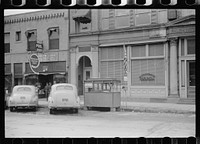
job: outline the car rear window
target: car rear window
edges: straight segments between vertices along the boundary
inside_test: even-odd
[[[57,86],[56,89],[57,90],[73,90],[73,87],[72,86],[64,85],[59,85],[61,86]]]
[[[31,88],[27,87],[21,87],[17,89],[18,92],[22,91],[25,92],[23,91],[30,92],[31,90]]]

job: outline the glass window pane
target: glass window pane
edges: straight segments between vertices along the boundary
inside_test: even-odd
[[[10,33],[5,33],[4,36],[4,43],[10,43]]]
[[[146,55],[146,49],[145,45],[140,45],[136,46],[136,45],[132,47],[132,57],[145,57]]]
[[[49,49],[59,49],[59,39],[52,39],[48,42],[50,42],[50,46]]]
[[[163,44],[150,44],[149,47],[149,56],[163,56],[164,54],[164,49]]]
[[[151,22],[151,18],[150,13],[140,13],[142,14],[137,14],[136,17],[136,26],[140,25],[144,25],[152,23]]]
[[[184,87],[185,87],[185,62],[183,61],[181,61],[181,86]]]
[[[136,11],[136,14],[143,13],[147,13],[151,11],[150,9],[136,9],[135,13]]]
[[[121,16],[123,17],[119,16],[121,17],[116,17],[115,23],[117,28],[120,27],[129,27],[130,25],[130,19],[129,15],[127,16]]]
[[[115,15],[118,16],[120,16],[129,15],[130,10],[128,9],[116,9],[115,11]]]
[[[195,39],[187,39],[187,53],[190,54],[195,54]]]
[[[184,56],[184,39],[181,39],[181,56]]]

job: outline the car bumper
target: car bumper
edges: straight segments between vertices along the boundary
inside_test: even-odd
[[[37,107],[39,105],[35,104],[10,104],[9,107]]]

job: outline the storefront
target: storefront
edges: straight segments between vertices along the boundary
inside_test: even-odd
[[[195,17],[193,14],[192,16],[188,16],[173,22],[168,25],[168,39],[172,41],[174,41],[170,48],[171,48],[172,53],[177,53],[176,57],[174,54],[174,59],[178,59],[175,61],[179,64],[173,64],[172,62],[172,67],[171,69],[172,73],[176,74],[177,76],[178,81],[176,90],[176,93],[180,99],[195,99],[195,90],[196,86],[195,81],[195,68],[196,56],[195,52],[196,48],[195,43],[196,43],[195,36]],[[175,82],[171,81],[170,84],[174,83]],[[172,58],[173,60],[173,56],[172,54]],[[174,71],[177,70],[177,72]],[[173,79],[175,78],[170,78]]]
[[[27,63],[25,65],[25,84],[30,85],[39,85],[41,91],[39,91],[39,94],[43,95],[44,93],[44,88],[47,83],[52,85],[56,83],[64,83],[68,82],[68,74],[66,71],[66,61],[58,61],[54,62],[41,62],[39,66],[38,67],[34,69],[34,72],[31,70],[30,65],[31,64]],[[37,72],[37,73],[33,73],[35,72]]]

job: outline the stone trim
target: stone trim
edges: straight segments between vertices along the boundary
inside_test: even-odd
[[[19,23],[23,22],[36,21],[49,19],[58,18],[64,17],[65,13],[63,12],[59,12],[61,13],[47,14],[36,16],[32,16],[21,18],[14,18],[6,20],[4,20],[4,24],[8,24]]]

